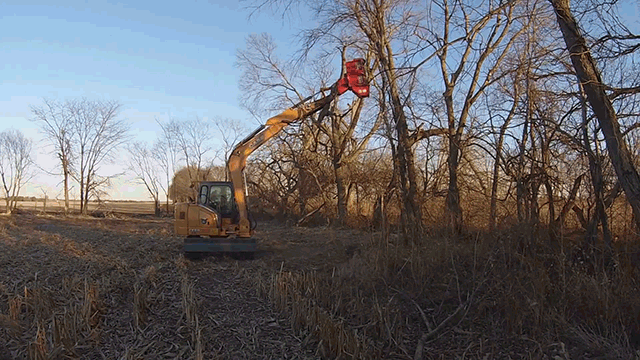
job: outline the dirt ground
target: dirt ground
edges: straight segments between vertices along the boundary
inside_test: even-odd
[[[208,256],[200,260],[186,260],[182,253],[182,239],[173,235],[173,219],[108,214],[103,218],[43,215],[25,212],[0,218],[0,359],[374,359],[623,359],[640,358],[625,332],[627,309],[637,308],[637,283],[589,275],[580,268],[566,270],[564,283],[550,277],[561,263],[532,254],[518,255],[512,242],[483,242],[476,237],[452,241],[434,236],[424,248],[400,247],[398,238],[383,239],[379,233],[327,227],[291,227],[272,222],[261,222],[257,232],[259,250],[254,261],[238,260],[223,256]],[[602,308],[599,298],[607,298],[611,306]],[[597,332],[605,324],[607,332]]]
[[[239,261],[226,257],[212,256],[196,261],[185,260],[181,253],[182,239],[172,236],[173,221],[169,219],[99,219],[74,217],[68,218],[23,214],[0,217],[0,359],[38,359],[78,358],[97,359],[241,359],[313,359],[321,356],[312,341],[297,336],[288,320],[263,296],[258,296],[256,281],[269,272],[299,268],[318,269],[348,257],[347,247],[327,230],[289,229],[270,223],[263,223],[259,232],[259,250],[254,261]],[[348,238],[352,232],[344,231],[343,237]]]

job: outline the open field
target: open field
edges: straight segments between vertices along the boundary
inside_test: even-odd
[[[627,248],[591,266],[568,246],[556,257],[516,233],[491,238],[478,234],[456,239],[435,235],[422,246],[403,246],[393,235],[334,228],[291,228],[270,222],[259,227],[259,252],[253,262],[213,256],[197,261],[186,261],[181,253],[181,239],[172,236],[172,219],[133,218],[95,218],[42,216],[27,213],[0,217],[0,359],[313,359],[317,358],[470,359],[628,359],[636,357],[640,297],[636,252]]]
[[[227,259],[211,259],[196,263],[185,261],[181,254],[181,240],[171,236],[171,222],[163,220],[126,220],[37,217],[30,214],[1,218],[0,307],[2,329],[0,333],[0,359],[35,358],[155,359],[164,358],[216,358],[215,354],[232,358],[284,358],[285,351],[290,357],[305,358],[304,353],[295,349],[301,346],[286,323],[280,321],[267,302],[257,297],[249,282],[243,280],[244,266],[252,265]]]
[[[112,212],[124,214],[154,214],[154,203],[150,201],[105,201],[101,202],[89,202],[89,212],[97,211],[108,212]],[[64,209],[64,200],[48,199],[45,205],[44,200],[32,201],[19,201],[17,205],[19,209],[35,212],[37,213],[46,211],[48,213],[63,213]],[[80,212],[80,202],[76,200],[70,200],[70,208],[71,212]],[[0,203],[0,211],[4,211],[6,207],[3,199]],[[164,202],[161,208],[165,208]]]

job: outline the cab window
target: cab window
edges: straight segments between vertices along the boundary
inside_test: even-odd
[[[211,207],[217,210],[222,214],[227,214],[231,213],[234,209],[234,201],[233,194],[230,187],[226,185],[222,185],[218,186],[211,186],[209,194],[209,203]]]
[[[199,204],[206,204],[207,202],[207,197],[209,190],[207,185],[202,185],[200,189],[199,202]]]

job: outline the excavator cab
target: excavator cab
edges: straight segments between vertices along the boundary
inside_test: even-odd
[[[219,214],[221,219],[234,219],[238,217],[238,209],[234,198],[232,184],[229,182],[201,182],[199,192],[198,203],[215,211]]]

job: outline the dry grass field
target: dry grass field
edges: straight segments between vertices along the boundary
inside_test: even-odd
[[[72,217],[68,218],[23,214],[0,219],[0,359],[54,359],[71,358],[108,359],[306,358],[289,326],[274,313],[268,302],[258,297],[250,282],[243,276],[252,263],[242,263],[226,258],[209,258],[196,263],[186,261],[181,254],[181,239],[171,236],[172,224],[170,220],[100,219]]]
[[[172,236],[172,220],[143,217],[108,216],[104,218],[44,215],[23,210],[20,214],[0,217],[0,359],[314,359],[318,358],[467,359],[629,359],[636,357],[640,296],[634,249],[620,247],[612,257],[586,262],[584,256],[599,256],[575,252],[568,241],[562,251],[526,242],[526,233],[476,234],[457,239],[434,235],[421,246],[405,246],[392,235],[346,229],[289,227],[271,222],[258,227],[259,252],[253,262],[214,256],[191,262],[181,255],[181,239]]]
[[[150,215],[154,213],[153,202],[147,201],[104,201],[102,202],[90,202],[88,211],[91,212],[97,211],[109,213],[134,214]],[[48,199],[46,203],[41,199],[37,201],[19,201],[17,206],[20,209],[36,213],[62,213],[64,210],[64,201],[53,199]],[[80,202],[76,200],[70,200],[70,212],[80,212]],[[4,211],[6,207],[3,199],[0,203],[0,211]],[[164,210],[165,204],[162,204]]]

